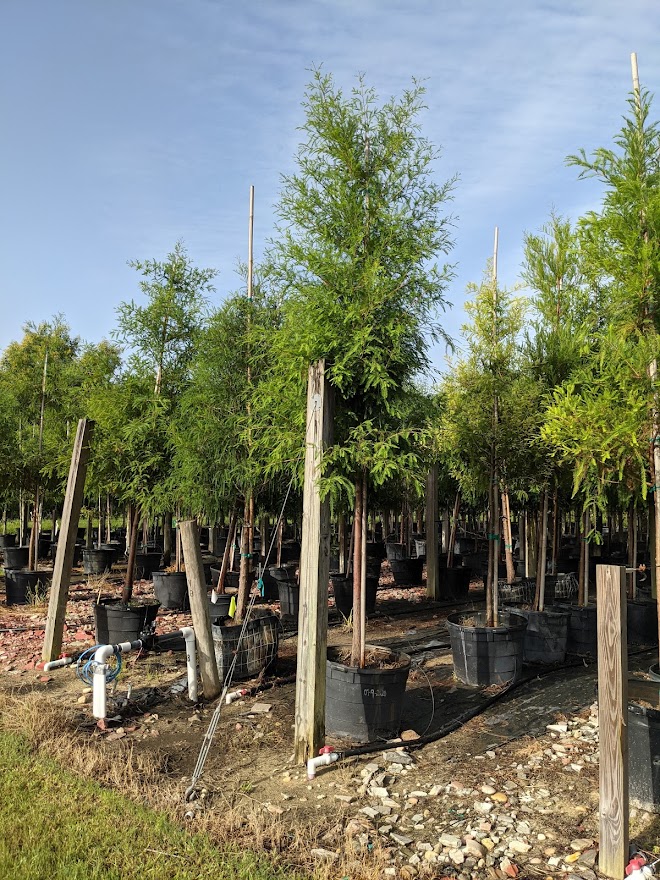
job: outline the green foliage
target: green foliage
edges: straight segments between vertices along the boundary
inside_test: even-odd
[[[96,486],[112,492],[122,501],[137,503],[144,512],[151,515],[172,510],[182,499],[182,488],[172,477],[174,446],[174,424],[178,414],[181,398],[189,382],[191,365],[202,330],[206,306],[203,294],[209,290],[215,270],[194,268],[181,242],[177,244],[164,263],[153,260],[130,263],[142,276],[140,286],[148,301],[143,306],[131,301],[118,306],[118,328],[114,336],[131,347],[128,362],[112,382],[96,384],[89,394],[88,411],[96,423],[92,468]],[[97,352],[97,367],[114,367],[111,352]],[[104,365],[103,354],[110,358]]]
[[[269,457],[274,438],[270,425],[272,404],[282,409],[282,401],[273,402],[264,396],[263,382],[271,363],[271,338],[280,321],[277,303],[265,294],[261,286],[256,283],[251,301],[242,293],[237,293],[213,314],[201,338],[197,355],[192,367],[190,384],[182,397],[179,413],[174,426],[176,448],[173,477],[183,488],[194,510],[216,516],[244,498],[248,488],[259,494],[268,478],[265,459]]]
[[[489,265],[480,286],[470,285],[468,289],[475,297],[465,306],[472,322],[463,328],[467,344],[466,354],[452,362],[452,371],[445,379],[440,389],[441,411],[438,427],[438,444],[446,466],[468,500],[475,501],[487,494],[494,454],[515,489],[515,482],[524,483],[527,477],[536,470],[537,462],[532,465],[531,445],[538,422],[538,391],[532,381],[521,373],[521,361],[518,341],[527,302],[510,291],[495,286]],[[498,421],[494,423],[494,398],[498,399]]]
[[[605,192],[601,210],[589,212],[580,221],[581,246],[585,259],[585,269],[595,287],[607,289],[603,303],[607,317],[625,332],[658,332],[658,285],[660,278],[660,127],[649,119],[652,98],[644,90],[638,100],[634,95],[629,99],[630,113],[624,120],[623,127],[614,138],[614,148],[598,148],[589,158],[583,150],[567,159],[568,163],[580,168],[580,178],[595,177],[604,184]]]
[[[423,88],[416,83],[400,97],[379,105],[375,92],[360,79],[348,96],[335,86],[331,77],[316,69],[304,100],[306,119],[302,129],[305,138],[297,155],[298,172],[285,178],[278,212],[283,222],[271,251],[270,281],[283,303],[283,324],[273,341],[274,368],[267,384],[271,400],[303,401],[308,364],[324,358],[329,381],[335,392],[335,442],[327,460],[325,491],[348,493],[356,472],[367,470],[376,486],[391,480],[418,462],[411,437],[420,424],[409,423],[406,397],[414,376],[427,367],[428,338],[445,334],[434,321],[436,308],[445,306],[444,291],[452,272],[433,262],[451,248],[451,219],[440,214],[455,181],[438,186],[430,175],[438,153],[420,133],[418,117],[423,109]],[[294,447],[300,450],[305,426],[299,417],[283,427],[285,439],[271,451],[270,465],[274,470],[291,460]]]

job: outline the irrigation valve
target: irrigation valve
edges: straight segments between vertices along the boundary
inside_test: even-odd
[[[655,876],[652,869],[646,863],[645,858],[638,853],[629,863],[625,870],[626,876],[630,880],[649,880]]]

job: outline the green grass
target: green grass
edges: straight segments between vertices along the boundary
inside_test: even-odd
[[[250,853],[219,851],[205,835],[187,833],[158,812],[138,806],[110,790],[72,775],[53,761],[32,752],[26,741],[14,734],[0,733],[0,880],[121,880],[130,876],[144,880],[270,880],[283,880],[294,875],[269,864],[265,858]]]

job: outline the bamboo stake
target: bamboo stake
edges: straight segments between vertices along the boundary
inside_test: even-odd
[[[492,545],[492,574],[490,603],[487,595],[487,625],[492,626],[497,623],[498,613],[499,550],[500,531],[499,512],[499,483],[497,453],[497,430],[499,418],[498,409],[498,396],[496,392],[493,397],[493,416],[491,450],[491,533],[488,540]],[[498,337],[497,312],[497,264],[499,229],[495,226],[492,274],[493,294],[493,354],[497,345]]]
[[[361,475],[356,477],[355,484],[355,508],[353,530],[354,549],[353,554],[353,631],[351,661],[351,665],[355,667],[359,666],[362,655],[361,648],[361,641],[362,623],[361,619],[362,601],[362,528],[363,506],[362,480]]]

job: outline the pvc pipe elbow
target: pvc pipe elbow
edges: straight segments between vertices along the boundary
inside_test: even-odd
[[[54,661],[50,661],[44,664],[44,672],[48,672],[56,669],[68,666],[73,664],[73,657],[62,657]]]
[[[228,705],[240,698],[247,695],[248,693],[247,689],[241,689],[230,693],[227,693],[226,698],[226,704]]]
[[[307,760],[307,772],[308,780],[312,781],[315,777],[317,768],[323,766],[329,765],[338,761],[340,755],[336,752],[328,752]]]

